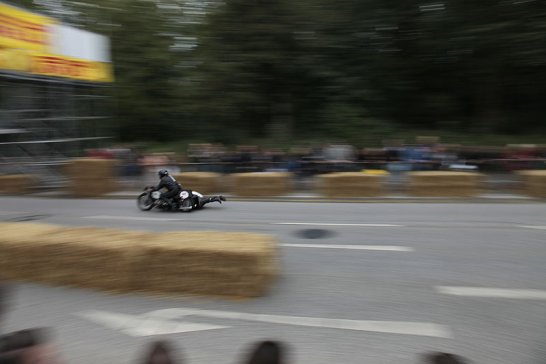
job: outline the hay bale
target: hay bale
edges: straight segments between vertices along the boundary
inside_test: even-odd
[[[208,232],[183,232],[152,235],[146,233],[89,227],[63,228],[55,225],[27,223],[0,223],[0,276],[8,279],[92,288],[117,292],[136,291],[163,293],[174,293],[237,297],[254,297],[262,294],[278,272],[277,250],[274,241],[268,236],[244,233]]]
[[[431,185],[429,186],[410,186],[410,194],[414,196],[421,197],[474,197],[478,195],[484,191],[479,188],[471,186],[437,186]]]
[[[65,173],[70,177],[93,178],[108,177],[115,173],[119,163],[117,160],[111,159],[80,158],[74,159],[64,166]]]
[[[197,191],[203,194],[212,194],[226,191],[221,191],[222,187],[221,180],[221,174],[217,173],[209,172],[185,172],[183,173],[174,174],[174,178],[183,186],[186,188]]]
[[[380,174],[367,174],[355,172],[345,172],[343,173],[335,173],[318,176],[317,190],[322,195],[329,198],[350,197],[374,197],[384,195],[383,184],[383,180],[384,176]]]
[[[270,237],[263,235],[244,233],[210,232],[175,232],[155,235],[152,240],[145,245],[145,263],[137,273],[135,280],[143,291],[241,297],[254,297],[262,294],[277,273],[277,253],[275,243]]]
[[[79,227],[77,228],[65,228],[47,235],[42,240],[37,250],[42,250],[44,255],[54,256],[54,269],[50,269],[43,277],[44,281],[60,284],[101,289],[115,291],[128,291],[134,289],[133,283],[134,271],[141,262],[141,244],[150,237],[148,233],[89,227]]]
[[[1,230],[9,232],[0,238],[1,271],[7,278],[32,281],[60,285],[66,285],[93,288],[114,291],[128,291],[134,289],[133,283],[134,271],[141,262],[141,243],[149,237],[146,233],[128,232],[117,230],[88,227],[78,228],[62,228],[50,225],[40,224],[27,224],[13,223],[0,225]]]
[[[0,275],[10,279],[35,280],[41,276],[43,272],[51,268],[49,257],[41,255],[34,254],[34,248],[42,237],[61,229],[61,227],[53,225],[32,223],[0,223]]]
[[[522,178],[523,182],[523,193],[532,197],[546,198],[546,170],[526,170],[524,171],[518,171],[517,174]]]
[[[389,176],[389,172],[381,169],[365,169],[360,172],[369,175]]]
[[[418,172],[412,172],[408,173],[410,180],[414,181],[418,183],[478,183],[482,180],[483,176],[482,174],[470,172],[437,171],[422,171]]]
[[[80,158],[79,158],[78,159],[74,159],[64,166],[64,172],[69,178],[106,178],[117,174],[117,170],[119,163],[117,160],[111,159]]]
[[[108,178],[79,178],[71,179],[67,192],[74,197],[99,197],[104,195],[110,193],[118,191],[120,187],[119,182],[115,179],[110,177]]]
[[[34,185],[35,181],[33,176],[24,174],[18,174],[16,175],[0,175],[0,193],[5,194],[23,194],[28,192],[30,188]]]
[[[280,196],[288,194],[291,190],[290,180],[291,174],[284,172],[252,172],[250,173],[239,173],[232,175],[232,191],[234,195],[245,197],[265,197]]]
[[[475,196],[481,193],[483,188],[482,185],[483,175],[479,173],[467,172],[446,172],[427,171],[423,172],[412,172],[408,173],[409,179],[409,192],[411,195],[425,197],[470,197]]]
[[[118,161],[111,159],[80,158],[72,160],[70,163],[64,166],[64,172],[71,179],[68,188],[68,193],[75,197],[98,197],[119,190],[119,184],[115,178],[118,174]]]

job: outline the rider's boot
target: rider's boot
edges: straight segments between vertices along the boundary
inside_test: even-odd
[[[226,201],[225,197],[220,195],[221,196],[216,196],[210,197],[208,202],[219,202],[220,204],[224,201]]]

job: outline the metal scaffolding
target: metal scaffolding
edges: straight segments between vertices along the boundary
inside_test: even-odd
[[[29,173],[38,177],[40,187],[58,187],[66,182],[59,172],[59,167],[67,162],[70,158],[81,156],[86,149],[100,147],[112,134],[112,130],[107,91],[107,85],[81,82],[45,77],[28,76],[6,72],[0,72],[0,174],[19,173]]]

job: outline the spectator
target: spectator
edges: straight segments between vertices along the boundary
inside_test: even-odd
[[[165,341],[156,341],[151,344],[149,352],[146,356],[142,364],[172,364],[181,363],[181,361],[175,360],[173,358],[173,352],[169,343]]]
[[[265,341],[256,343],[246,363],[249,364],[282,364],[285,362],[284,358],[285,354],[285,350],[282,345],[278,342],[272,341]]]
[[[432,364],[467,364],[468,362],[461,357],[452,354],[446,353],[431,353],[425,355],[425,363]]]
[[[47,338],[47,329],[38,328],[34,328],[6,334],[0,336],[0,364],[59,364],[62,362],[54,344]],[[8,289],[7,285],[0,280],[0,324],[7,307],[7,302]]]
[[[0,363],[5,364],[60,364],[61,360],[56,348],[50,340],[46,337],[47,332],[43,329],[27,329],[2,336],[0,340]]]
[[[332,144],[324,149],[324,154],[326,159],[334,162],[341,161],[345,162],[350,161],[355,161],[355,149],[353,146],[345,144]]]

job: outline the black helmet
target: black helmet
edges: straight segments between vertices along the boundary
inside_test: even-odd
[[[160,178],[162,178],[169,175],[169,172],[167,170],[163,169],[159,171],[158,174]]]

